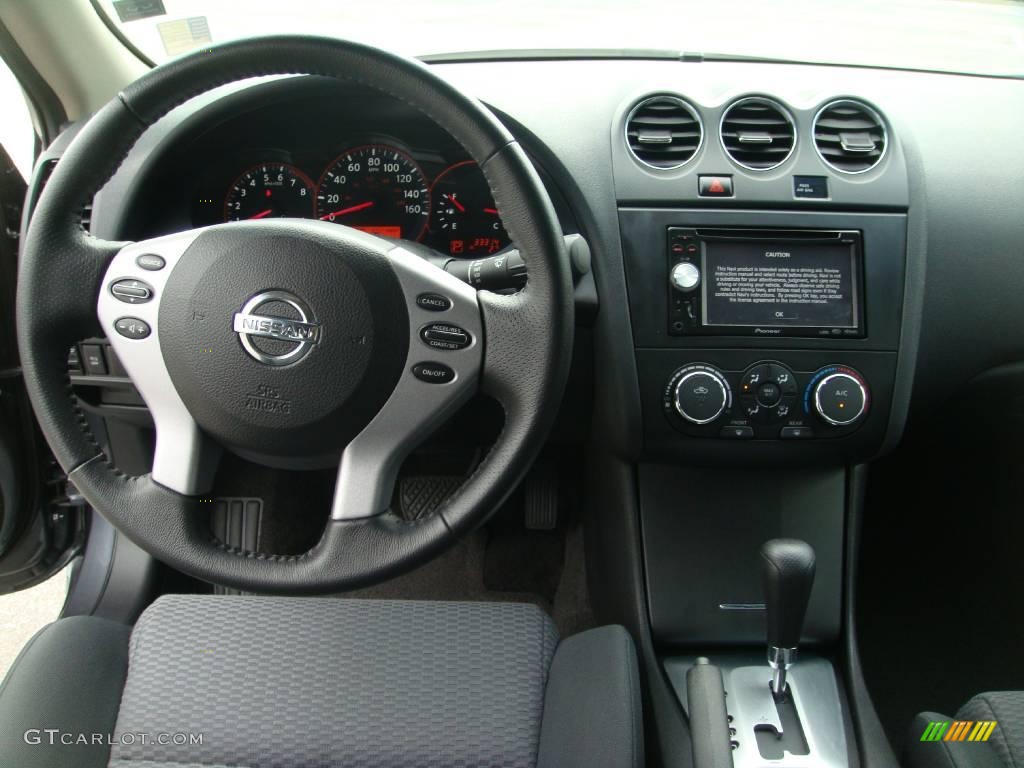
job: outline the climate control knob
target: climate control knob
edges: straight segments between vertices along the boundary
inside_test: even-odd
[[[731,407],[732,397],[730,386],[720,371],[711,366],[702,364],[693,364],[677,370],[670,383],[673,404],[678,414],[691,423],[699,425],[707,424],[715,420]]]
[[[815,411],[824,421],[833,426],[849,426],[861,419],[867,411],[869,403],[868,386],[861,376],[850,368],[828,368],[822,370],[814,379],[812,400]]]

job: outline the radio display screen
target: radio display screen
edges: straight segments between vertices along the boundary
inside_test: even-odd
[[[858,272],[857,249],[851,243],[785,242],[730,240],[711,240],[704,243],[703,258],[703,324],[709,326],[851,329],[859,329]]]

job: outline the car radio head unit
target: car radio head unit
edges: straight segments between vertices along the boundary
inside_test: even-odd
[[[673,335],[771,336],[796,336],[862,338],[865,334],[863,315],[862,241],[858,231],[793,230],[669,227],[668,232],[669,304],[669,333]]]

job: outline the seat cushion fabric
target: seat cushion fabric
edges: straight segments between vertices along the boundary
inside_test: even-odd
[[[63,619],[46,626],[31,639],[9,670],[0,689],[0,765],[21,768],[101,768],[106,765],[110,754],[109,735],[113,732],[128,665],[129,626],[100,618],[81,616]],[[44,728],[58,732],[47,734]]]
[[[986,721],[996,721],[998,724],[993,731],[988,742],[1008,768],[1024,768],[1024,691],[985,692],[974,697],[963,706],[957,714],[957,720]]]
[[[631,636],[622,626],[606,626],[584,632],[562,641],[555,654],[549,675],[538,760],[540,768],[638,768],[643,765],[642,709],[637,656]]]
[[[905,768],[1024,768],[1024,692],[991,692],[977,695],[961,708],[954,717],[932,712],[920,712],[911,724],[907,737],[904,759]],[[922,742],[921,737],[931,722],[996,721],[997,723],[987,742],[955,741]]]
[[[131,637],[129,667],[110,760],[112,768],[202,765],[246,766],[250,768],[416,766],[535,766],[545,688],[558,637],[552,621],[533,605],[231,596],[164,596],[146,610]],[[187,734],[184,744],[174,737],[159,734]],[[128,734],[149,734],[147,739],[123,737]]]

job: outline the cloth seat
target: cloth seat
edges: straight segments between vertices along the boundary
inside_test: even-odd
[[[0,688],[0,766],[110,766],[114,768],[178,768],[209,765],[243,768],[418,766],[639,766],[644,763],[637,656],[630,635],[620,626],[599,627],[561,641],[549,617],[533,605],[231,596],[163,596],[145,611],[133,630],[92,616],[62,619],[42,630],[24,650]],[[107,737],[100,743],[81,743],[96,735]]]
[[[983,693],[975,696],[959,710],[954,718],[932,712],[921,712],[915,718],[908,734],[905,762],[909,768],[1024,768],[1024,691],[1002,691]],[[968,733],[964,741],[955,740],[921,741],[927,727],[934,722],[950,722],[944,736],[951,735],[954,722],[971,723],[965,727]],[[986,742],[970,741],[970,734],[979,722],[996,722]]]

